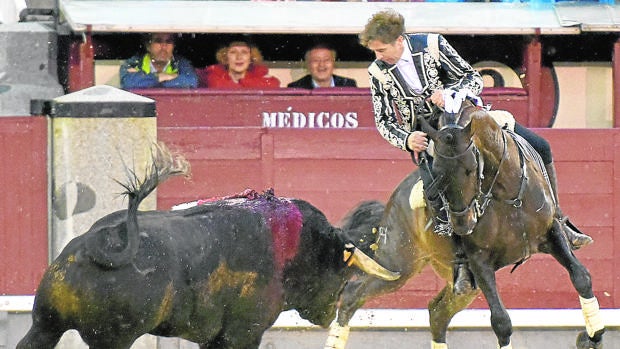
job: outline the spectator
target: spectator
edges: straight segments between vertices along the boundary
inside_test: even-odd
[[[309,49],[306,53],[304,58],[306,67],[310,74],[288,84],[288,87],[303,88],[309,89],[318,88],[341,87],[358,87],[355,80],[333,74],[336,58],[336,51],[325,44],[318,44]]]
[[[146,53],[136,55],[124,61],[120,68],[120,78],[121,88],[126,89],[149,88],[195,88],[198,84],[198,79],[195,70],[189,60],[174,54],[175,43],[173,34],[165,33],[153,33],[146,36],[144,46],[146,49]]]
[[[233,41],[226,46],[218,50],[216,54],[217,64],[211,65],[198,72],[201,87],[218,88],[276,88],[280,87],[280,82],[276,77],[268,75],[269,73],[268,67],[262,64],[262,55],[259,49],[246,41]]]

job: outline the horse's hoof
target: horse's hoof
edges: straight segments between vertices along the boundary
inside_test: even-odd
[[[593,342],[585,331],[581,331],[577,337],[576,344],[577,349],[602,349],[603,345],[602,340],[598,342]]]

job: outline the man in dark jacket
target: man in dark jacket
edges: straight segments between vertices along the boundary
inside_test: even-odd
[[[305,61],[306,67],[310,73],[298,80],[288,84],[288,87],[312,89],[317,88],[342,87],[358,87],[355,80],[333,74],[336,58],[336,51],[325,44],[318,44],[309,49],[305,55]]]

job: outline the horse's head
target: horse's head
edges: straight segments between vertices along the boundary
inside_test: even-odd
[[[444,112],[440,118],[440,129],[436,130],[423,120],[421,122],[424,130],[434,142],[434,157],[432,171],[434,176],[442,179],[438,186],[447,201],[450,221],[456,233],[460,235],[466,235],[471,233],[476,225],[479,217],[477,208],[482,176],[480,162],[482,161],[477,148],[472,139],[472,129],[470,119],[470,113],[475,109],[465,105],[457,115],[450,115]],[[464,126],[462,120],[466,120]]]
[[[455,113],[445,112],[447,111],[443,110],[439,117],[439,129],[446,127],[455,127],[457,126],[464,127],[469,124],[471,120],[471,116],[473,112],[479,109],[471,100],[467,99],[461,103],[459,111]]]

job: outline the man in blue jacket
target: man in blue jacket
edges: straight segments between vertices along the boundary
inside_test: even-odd
[[[198,79],[194,68],[189,60],[174,54],[175,43],[173,34],[165,33],[153,33],[148,35],[144,45],[147,53],[136,55],[124,61],[120,68],[120,78],[121,88],[126,89],[155,88],[196,88],[198,84]]]

